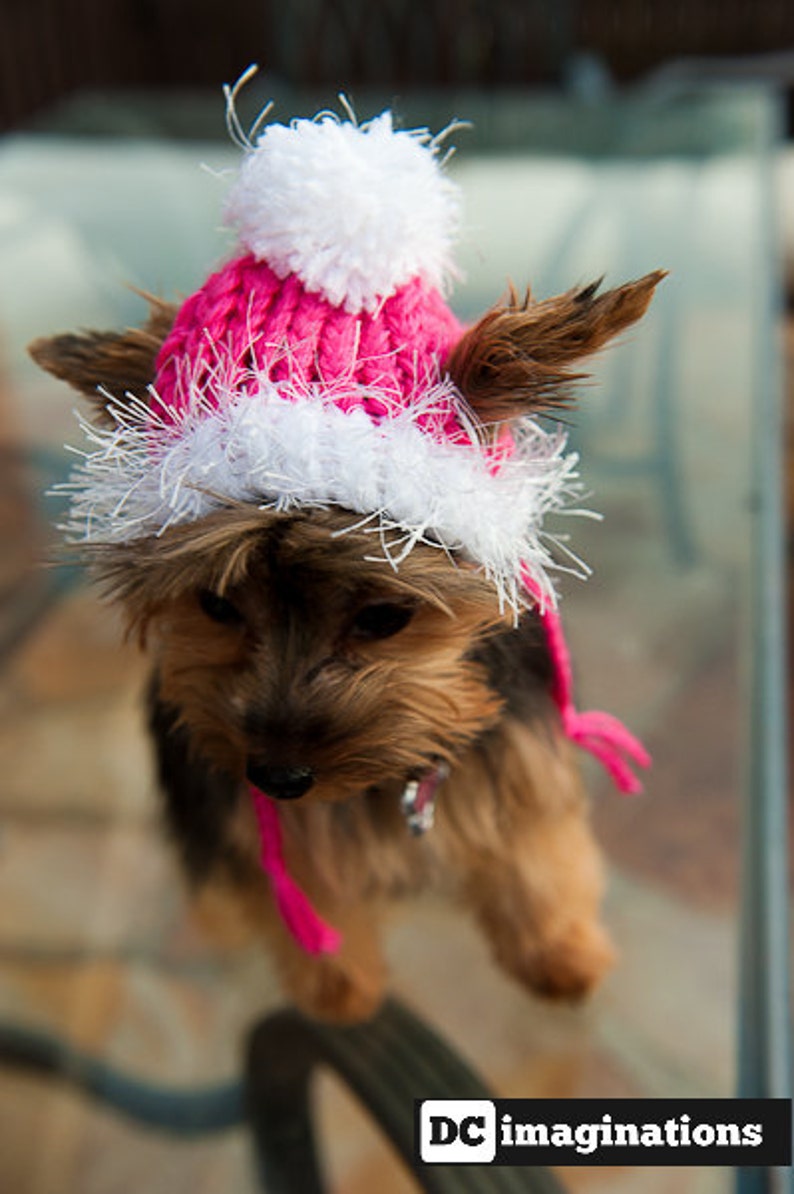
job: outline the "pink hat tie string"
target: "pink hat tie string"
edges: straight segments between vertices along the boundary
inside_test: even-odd
[[[621,793],[632,795],[642,791],[642,783],[634,773],[630,764],[643,768],[650,766],[651,757],[640,741],[615,717],[602,711],[581,712],[576,709],[573,697],[573,679],[570,655],[559,614],[548,605],[539,586],[527,569],[523,568],[520,576],[526,589],[537,602],[539,615],[554,668],[553,696],[561,717],[563,729],[567,738],[591,754],[606,770]]]
[[[285,926],[296,942],[306,952],[313,955],[337,952],[341,944],[341,935],[320,917],[303,891],[289,874],[284,857],[282,832],[278,809],[272,800],[251,784],[249,788],[258,822],[262,866],[269,879],[278,912]]]

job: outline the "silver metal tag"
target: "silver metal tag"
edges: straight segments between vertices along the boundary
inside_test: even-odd
[[[407,783],[401,796],[400,805],[410,831],[414,836],[420,836],[433,827],[437,792],[443,780],[447,778],[450,770],[444,763],[434,770],[428,773],[420,780],[412,780]]]

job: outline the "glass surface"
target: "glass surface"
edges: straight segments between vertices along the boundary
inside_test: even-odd
[[[607,916],[620,946],[621,963],[589,1005],[579,1010],[533,1001],[496,972],[472,926],[454,909],[428,897],[396,912],[388,934],[395,992],[412,1001],[504,1096],[731,1095],[735,1088],[741,802],[749,771],[752,502],[751,448],[759,391],[774,374],[768,327],[773,314],[769,213],[771,103],[764,94],[744,89],[664,101],[648,96],[602,109],[528,98],[436,97],[403,105],[407,123],[438,125],[472,114],[477,130],[459,133],[452,170],[465,192],[467,221],[455,307],[470,319],[498,299],[509,279],[543,297],[604,275],[608,287],[660,267],[670,271],[642,325],[598,361],[570,419],[590,506],[604,520],[568,519],[571,545],[594,570],[590,580],[561,579],[562,609],[574,656],[579,704],[615,712],[643,737],[656,759],[642,798],[619,798],[588,763],[596,826],[611,863]],[[181,144],[156,138],[73,138],[21,135],[0,144],[0,443],[3,452],[4,624],[0,743],[0,1017],[60,1032],[136,1073],[187,1086],[234,1075],[242,1032],[279,998],[268,964],[223,908],[190,909],[156,819],[156,802],[137,703],[146,672],[132,645],[120,646],[116,619],[69,569],[54,576],[33,568],[55,508],[40,501],[43,485],[66,472],[63,441],[77,442],[69,393],[26,360],[25,342],[51,331],[136,324],[146,309],[132,287],[170,296],[190,293],[229,247],[218,227],[223,179],[198,168],[203,159],[215,172],[233,166],[237,154],[222,142]],[[0,1187],[40,1194],[99,1194],[112,1189],[253,1189],[242,1133],[185,1147],[145,1134],[30,1080],[0,1074]],[[346,1191],[411,1189],[345,1095],[324,1083],[322,1105],[335,1173]],[[564,1175],[575,1190],[713,1192],[730,1189],[731,1175],[717,1170],[584,1170]]]

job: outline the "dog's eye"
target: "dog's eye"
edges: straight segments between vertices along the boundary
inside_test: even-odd
[[[239,625],[243,620],[240,611],[227,599],[212,591],[204,589],[198,593],[199,604],[205,615],[215,622],[226,625]]]
[[[384,639],[394,636],[406,627],[413,617],[414,609],[410,606],[384,602],[364,606],[356,615],[353,625],[354,636],[365,639]]]

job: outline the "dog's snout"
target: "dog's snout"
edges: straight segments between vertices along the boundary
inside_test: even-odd
[[[280,800],[291,800],[300,798],[313,786],[315,776],[309,767],[293,767],[258,764],[250,761],[246,773],[248,780],[267,795]]]

